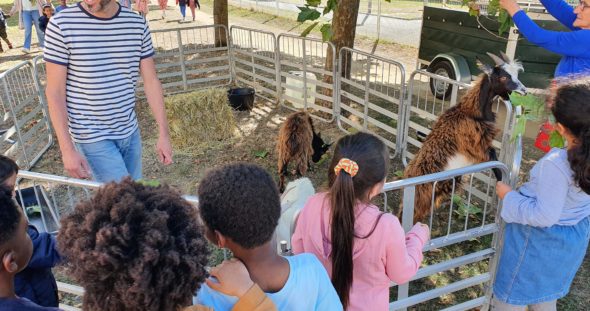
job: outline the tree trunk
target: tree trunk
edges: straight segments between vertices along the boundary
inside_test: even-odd
[[[359,6],[361,0],[339,0],[333,15],[332,24],[332,29],[333,33],[331,42],[335,45],[336,56],[332,54],[332,50],[328,48],[326,67],[327,70],[332,70],[332,63],[334,58],[338,63],[338,54],[343,47],[353,48],[354,44]],[[351,60],[348,52],[343,55],[343,62],[345,65],[342,69],[342,76],[346,77],[350,77]]]
[[[214,0],[213,14],[214,16],[214,24],[225,25],[226,28],[229,29],[228,20],[228,0]],[[227,34],[224,28],[217,28],[215,32],[215,46],[218,47],[227,46],[228,42],[227,41]]]

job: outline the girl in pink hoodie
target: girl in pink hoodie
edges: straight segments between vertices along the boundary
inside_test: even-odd
[[[329,171],[329,191],[312,196],[307,203],[300,214],[292,240],[292,247],[295,254],[304,253],[312,253],[316,255],[330,274],[332,282],[346,310],[388,310],[389,302],[389,289],[391,281],[402,284],[408,281],[417,271],[423,258],[422,249],[429,238],[429,228],[425,225],[418,223],[406,234],[395,215],[380,212],[376,206],[370,203],[371,199],[382,192],[388,168],[389,156],[386,145],[378,138],[371,134],[360,132],[342,138],[338,141]]]

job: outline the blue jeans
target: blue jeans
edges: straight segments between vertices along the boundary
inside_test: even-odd
[[[183,18],[186,16],[186,7],[185,5],[181,5],[179,6],[181,14]]]
[[[139,129],[126,138],[118,140],[105,140],[93,143],[76,143],[77,148],[86,158],[91,168],[94,179],[100,182],[120,181],[127,176],[131,176],[132,179],[137,180],[142,178],[142,165],[141,161],[142,153],[141,135]]]
[[[24,48],[30,49],[31,45],[32,25],[35,25],[36,32],[39,43],[39,47],[43,48],[44,44],[44,37],[42,32],[39,27],[39,17],[40,19],[39,13],[37,9],[29,11],[23,11],[21,12],[25,29],[25,33]]]

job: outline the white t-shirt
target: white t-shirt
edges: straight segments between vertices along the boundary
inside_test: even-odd
[[[22,10],[25,11],[30,11],[34,10],[33,6],[30,0],[21,0],[22,6]]]
[[[295,311],[304,310],[308,311],[321,310],[337,311],[343,309],[342,305],[336,292],[325,269],[316,257],[312,254],[300,254],[300,255],[284,257],[289,261],[290,269],[290,273],[287,281],[282,289],[275,293],[269,293],[265,294],[276,304],[277,310],[286,311]],[[231,310],[237,301],[237,297],[228,296],[213,290],[205,284],[203,284],[194,301],[195,303],[207,306],[217,311]]]

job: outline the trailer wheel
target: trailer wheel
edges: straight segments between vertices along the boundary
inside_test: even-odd
[[[428,68],[428,71],[441,76],[454,80],[456,79],[456,74],[454,69],[450,62],[444,60],[436,62],[433,66]],[[429,83],[432,94],[437,98],[441,99],[445,98],[449,98],[452,91],[452,86],[447,83],[431,78]]]

